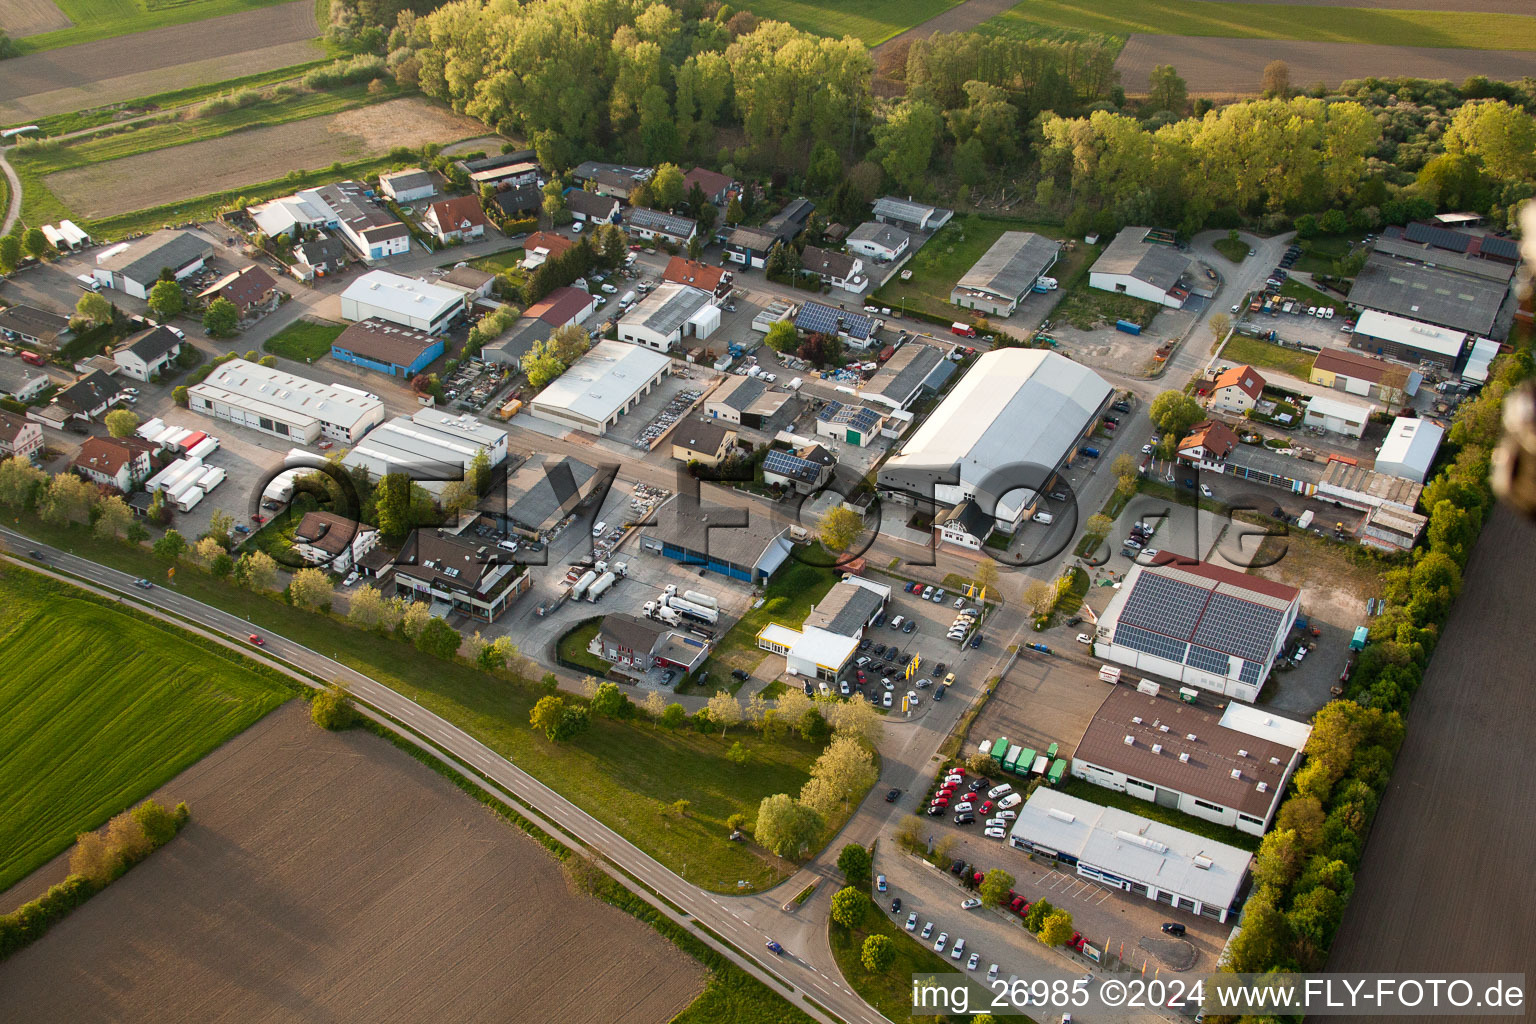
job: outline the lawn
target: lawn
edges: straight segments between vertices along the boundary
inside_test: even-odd
[[[1068,775],[1057,788],[1067,795],[1098,805],[1112,807],[1248,851],[1255,851],[1261,838],[1170,808],[1164,807],[1128,794],[1114,791]]]
[[[0,718],[0,789],[8,796],[0,806],[0,891],[8,887],[69,846],[78,832],[91,830],[170,779],[293,695],[293,691],[232,653],[203,648],[173,628],[149,622],[16,566],[3,568],[6,599],[0,606]]]
[[[1302,255],[1298,258],[1293,269],[1298,272],[1332,274],[1334,261],[1349,254],[1354,244],[1349,238],[1335,236],[1297,240],[1296,244],[1303,250]]]
[[[1239,239],[1222,238],[1214,242],[1214,248],[1232,263],[1239,264],[1248,257],[1249,245]]]
[[[950,961],[934,953],[930,946],[919,941],[901,927],[878,905],[870,905],[860,927],[849,929],[829,920],[829,939],[835,961],[843,977],[855,991],[887,1019],[895,1024],[943,1019],[913,1014],[913,975],[942,976],[963,973],[963,964]],[[862,966],[861,953],[864,940],[873,934],[890,937],[896,947],[896,960],[892,967],[883,973],[871,974]],[[970,1020],[966,1015],[948,1018],[958,1022]],[[956,979],[944,978],[942,984],[951,985]]]
[[[1233,334],[1221,352],[1221,362],[1227,365],[1247,364],[1262,368],[1277,370],[1300,380],[1308,380],[1315,355],[1311,353],[1279,346],[1275,344],[1239,334]]]
[[[15,40],[22,53],[31,53],[201,20],[218,16],[271,6],[285,0],[54,0],[58,7],[75,24],[71,27]]]
[[[956,283],[1005,231],[1016,230],[1056,235],[1061,228],[1021,221],[970,216],[962,220],[957,218],[938,232],[917,252],[903,269],[912,271],[911,279],[903,281],[898,273],[874,296],[883,304],[904,309],[920,310],[932,315],[949,318],[964,313],[949,302],[950,294]]]
[[[300,319],[284,328],[264,343],[263,348],[266,352],[289,359],[311,363],[329,354],[333,341],[347,328],[345,324],[319,323]]]
[[[601,619],[593,619],[575,628],[561,637],[557,647],[559,656],[565,661],[582,667],[600,678],[606,677],[610,667],[608,663],[589,652],[588,645],[596,636],[601,626]]]
[[[751,672],[768,653],[758,646],[756,638],[761,629],[772,621],[797,629],[815,605],[841,577],[841,571],[811,565],[791,557],[766,587],[761,606],[749,610],[719,641],[705,668],[723,666],[726,670],[740,668]]]
[[[826,0],[814,3],[807,0],[749,0],[744,7],[761,18],[787,22],[805,31],[838,38],[852,34],[870,47],[883,42],[937,15],[955,4],[960,0]]]
[[[1189,3],[1184,0],[1027,0],[984,24],[983,30],[1030,36],[1040,35],[1041,29],[1099,33],[1123,38],[1135,33],[1208,37],[1278,39],[1450,48],[1536,50],[1536,17],[1512,14],[1220,2]]]
[[[490,675],[422,653],[407,643],[347,627],[328,617],[306,613],[280,602],[222,583],[189,567],[177,573],[175,589],[331,656],[407,696],[461,727],[691,881],[717,891],[757,891],[782,881],[792,866],[746,844],[729,842],[725,820],[736,812],[754,815],[764,796],[799,792],[820,749],[794,736],[771,742],[738,726],[722,739],[719,732],[668,731],[640,722],[598,720],[578,740],[557,745],[529,728],[529,711],[544,692],[535,682]],[[164,580],[166,565],[146,549],[95,539],[86,529],[54,527],[27,513],[15,528],[131,574]],[[738,739],[749,751],[748,763],[739,766],[725,755]],[[687,817],[675,816],[670,807],[681,798],[691,802]],[[830,823],[829,836],[843,824]]]
[[[510,271],[515,272],[521,272],[520,265],[525,256],[523,248],[515,248],[481,257],[471,261],[469,265],[486,273],[499,274]]]
[[[766,700],[774,700],[782,696],[788,692],[788,685],[782,680],[775,680],[763,688],[760,692],[760,696]]]

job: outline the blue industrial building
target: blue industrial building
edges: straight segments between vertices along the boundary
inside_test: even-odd
[[[444,353],[444,338],[375,318],[370,318],[350,325],[332,344],[331,355],[337,359],[373,370],[407,378],[421,372]]]

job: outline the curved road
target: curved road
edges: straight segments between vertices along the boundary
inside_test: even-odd
[[[8,182],[9,201],[3,223],[0,227],[0,235],[6,235],[10,233],[20,213],[22,194],[22,189],[20,180],[6,158],[6,148],[0,148],[0,172],[3,172]]]

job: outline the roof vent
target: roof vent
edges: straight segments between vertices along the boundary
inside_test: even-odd
[[[1269,760],[1271,764],[1277,766],[1281,764],[1281,760],[1277,757],[1272,756]]]
[[[1186,752],[1181,752],[1179,755],[1179,761],[1182,763],[1189,763],[1189,754]]]
[[[1212,859],[1202,854],[1198,854],[1192,858],[1195,866],[1203,870],[1208,870],[1212,867],[1214,863]]]
[[[1047,813],[1051,817],[1069,824],[1075,822],[1075,815],[1059,808],[1050,808]]]
[[[1267,792],[1268,787],[1266,782],[1257,782],[1256,790],[1261,793]]]
[[[1133,735],[1126,735],[1124,739],[1125,745],[1130,746],[1134,746],[1135,742],[1135,739]]]
[[[1138,716],[1133,716],[1132,722],[1139,725],[1143,723],[1143,719]]]
[[[1242,777],[1242,773],[1240,769],[1232,769],[1231,773],[1231,777],[1235,780],[1240,780]]]
[[[1237,753],[1239,757],[1245,758],[1249,756],[1248,750],[1243,749],[1239,749]]]
[[[1139,846],[1157,853],[1165,853],[1168,848],[1165,844],[1141,835],[1128,832],[1121,830],[1116,833],[1117,838]]]
[[[1159,726],[1159,731],[1163,733],[1169,733],[1169,727],[1165,724]]]
[[[1154,744],[1151,749],[1154,754],[1160,754],[1162,751],[1162,744]]]
[[[1195,733],[1186,733],[1186,739],[1191,742],[1196,741],[1197,737]]]

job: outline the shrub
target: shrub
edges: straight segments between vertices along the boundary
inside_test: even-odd
[[[352,727],[357,722],[357,713],[346,687],[340,684],[334,684],[313,696],[311,707],[312,722],[328,731],[341,731]]]

